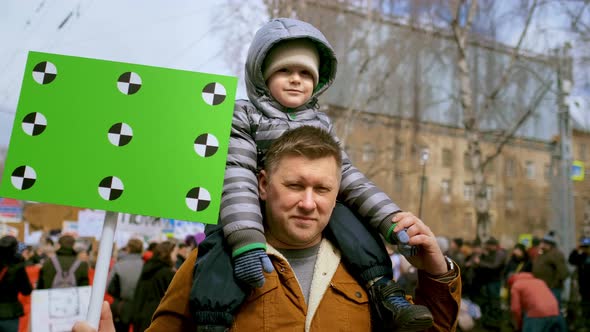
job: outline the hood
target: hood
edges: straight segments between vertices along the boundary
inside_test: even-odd
[[[521,272],[513,275],[508,279],[508,283],[509,287],[512,287],[515,282],[519,280],[530,280],[535,278],[532,273],[526,272]]]
[[[311,24],[294,19],[284,18],[272,19],[257,31],[251,44],[247,55],[245,71],[245,81],[248,98],[258,109],[270,117],[278,110],[282,112],[291,111],[298,111],[306,109],[313,109],[317,107],[317,97],[327,89],[334,82],[337,66],[337,60],[333,49],[323,34]],[[320,57],[319,76],[319,82],[308,102],[295,110],[288,109],[282,106],[272,98],[263,76],[262,68],[264,60],[272,46],[281,41],[301,38],[309,39],[315,43],[318,49]]]

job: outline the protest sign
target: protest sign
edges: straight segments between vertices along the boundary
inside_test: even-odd
[[[29,52],[7,157],[0,194],[4,197],[150,216],[210,223],[217,223],[230,132],[237,79],[233,77],[46,53]]]

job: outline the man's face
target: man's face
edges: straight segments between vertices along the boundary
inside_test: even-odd
[[[310,159],[299,156],[284,156],[270,174],[262,170],[259,177],[259,186],[260,198],[266,202],[265,212],[266,216],[266,234],[267,242],[276,248],[285,249],[296,249],[307,248],[319,243],[322,237],[322,233],[328,222],[335,204],[340,182],[341,171],[333,157],[327,157],[316,159]]]
[[[289,108],[296,108],[306,103],[310,98],[312,94],[314,86],[314,81],[313,76],[306,68],[299,66],[286,66],[273,73],[268,79],[267,82],[271,95],[283,106]]]

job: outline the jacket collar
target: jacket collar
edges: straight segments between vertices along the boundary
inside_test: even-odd
[[[308,303],[308,307],[305,325],[305,331],[309,331],[311,326],[312,319],[316,312],[323,297],[326,292],[335,273],[340,263],[341,255],[339,251],[331,242],[324,238],[321,242],[319,247],[318,254],[314,269]],[[288,263],[287,259],[279,252],[269,244],[267,244],[267,253],[280,258]]]

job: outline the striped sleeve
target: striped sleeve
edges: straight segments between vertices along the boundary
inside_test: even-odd
[[[251,132],[251,127],[246,105],[236,102],[233,118],[228,151],[220,212],[220,221],[223,227],[224,235],[233,252],[247,245],[255,243],[265,244],[264,231],[258,193],[256,172],[257,164],[257,147]]]

